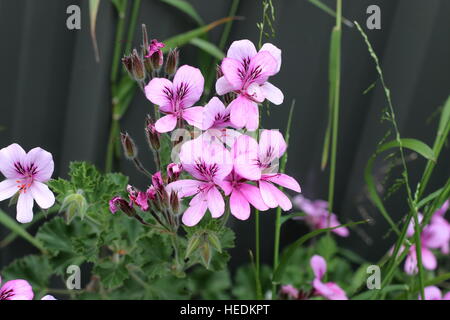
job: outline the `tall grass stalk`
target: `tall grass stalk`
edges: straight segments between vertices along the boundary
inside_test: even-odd
[[[413,197],[409,182],[409,178],[401,136],[399,131],[393,106],[390,91],[386,85],[381,67],[380,66],[379,60],[370,43],[367,36],[359,25],[355,20],[355,24],[363,37],[369,52],[375,63],[379,77],[388,105],[390,116],[390,120],[395,132],[395,138],[399,146],[399,151],[403,168],[403,172],[402,175],[404,180],[407,193],[409,209],[414,219],[415,238],[416,248],[416,253],[419,272],[419,286],[421,295],[424,296],[424,272],[422,262],[422,256],[420,232],[420,227],[417,209],[418,193]],[[399,250],[405,239],[406,235],[406,231],[409,221],[405,221],[403,229],[395,248],[392,261],[395,261]]]

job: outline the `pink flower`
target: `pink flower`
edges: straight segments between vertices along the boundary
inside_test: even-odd
[[[54,205],[55,199],[54,195],[45,183],[51,178],[54,168],[54,164],[52,156],[50,153],[40,148],[34,148],[27,153],[17,144],[13,144],[0,150],[0,170],[7,179],[0,183],[0,201],[4,200],[13,196],[19,191],[19,195],[17,205],[17,212],[16,219],[21,223],[32,222],[34,199],[42,209],[47,209]]]
[[[286,150],[287,146],[283,137],[279,131],[275,130],[264,130],[261,132],[259,144],[252,138],[246,135],[243,135],[236,139],[235,145],[233,149],[234,161],[234,168],[237,174],[249,180],[257,181],[261,195],[266,205],[270,208],[274,208],[279,206],[285,211],[292,209],[292,204],[289,198],[272,183],[274,183],[297,192],[301,192],[300,186],[295,179],[285,174],[277,173],[278,169],[278,161]]]
[[[222,183],[222,188],[227,196],[230,195],[230,210],[232,215],[238,219],[243,220],[247,220],[250,215],[250,204],[260,211],[268,210],[270,208],[265,203],[258,188],[256,186],[249,184],[247,179],[241,177],[233,171]]]
[[[223,198],[217,187],[221,185],[223,180],[232,170],[232,163],[230,153],[222,145],[215,143],[208,144],[200,140],[196,139],[187,142],[182,145],[180,155],[180,160],[184,170],[191,174],[194,179],[190,179],[180,180],[170,183],[167,187],[168,192],[175,191],[180,198],[194,196],[190,202],[189,207],[184,213],[182,219],[183,223],[188,226],[195,226],[202,218],[208,208],[213,218],[219,218],[224,213],[225,203]]]
[[[328,202],[322,200],[318,200],[312,201],[298,194],[293,200],[294,205],[304,212],[307,215],[304,217],[298,217],[299,220],[303,220],[313,229],[322,229],[330,227],[335,227],[341,225],[334,213],[329,214],[328,209]],[[331,231],[340,236],[345,237],[349,236],[349,230],[345,227],[340,227]]]
[[[158,63],[156,64],[158,65],[154,67],[160,67],[163,63],[163,54],[161,50],[161,49],[165,47],[165,43],[158,42],[158,40],[154,39],[152,39],[148,48],[148,54],[144,57],[147,58],[153,58],[151,59]]]
[[[248,40],[240,40],[232,43],[227,53],[227,57],[222,61],[221,70],[224,75],[216,81],[216,90],[219,96],[233,91],[239,95],[229,106],[231,110],[230,114],[231,122],[238,128],[246,128],[251,131],[257,130],[259,123],[259,112],[257,103],[261,103],[266,99],[277,105],[281,104],[284,99],[283,93],[276,87],[267,81],[269,77],[279,72],[281,65],[281,50],[269,43],[264,44],[258,53],[253,43]]]
[[[11,280],[6,282],[0,289],[0,300],[33,300],[34,294],[31,285],[25,280],[18,279],[16,280]],[[2,280],[0,276],[0,285]]]
[[[40,299],[42,300],[57,300],[54,296],[50,295],[45,295],[45,296]]]
[[[153,78],[145,88],[146,97],[153,103],[160,106],[160,111],[167,115],[156,121],[155,126],[156,130],[161,133],[172,131],[176,126],[178,121],[185,120],[191,125],[201,128],[202,122],[203,107],[191,107],[202,95],[204,84],[204,79],[199,69],[186,65],[180,67],[174,77],[173,82],[164,78]]]
[[[450,292],[447,292],[443,297],[441,291],[438,287],[434,286],[429,286],[424,288],[424,293],[425,299],[423,300],[450,300]],[[418,299],[421,300],[423,299],[419,293]]]
[[[326,272],[327,267],[326,262],[324,258],[318,255],[314,255],[310,260],[310,264],[316,278],[313,281],[313,286],[317,294],[327,299],[332,300],[348,300],[348,299],[344,291],[335,283],[331,282],[323,283],[321,279]]]
[[[178,179],[183,169],[181,164],[171,163],[167,166],[167,175],[170,183]]]
[[[228,146],[232,147],[234,143],[235,139],[242,134],[237,131],[232,129],[228,129],[232,124],[230,120],[230,107],[225,107],[221,100],[214,96],[205,106],[203,109],[203,119],[201,129],[205,130],[202,134],[198,139],[202,139],[206,142],[218,142],[226,144]]]
[[[439,210],[437,210],[433,215],[429,224],[423,228],[421,235],[421,248],[422,262],[425,269],[430,270],[435,270],[437,267],[437,260],[431,249],[440,249],[443,254],[448,254],[449,250],[450,234],[450,225],[444,217],[444,215],[448,208],[448,199]],[[410,248],[405,262],[404,269],[406,273],[412,275],[418,273],[417,263],[416,248],[414,244]],[[414,236],[414,221],[411,221],[408,227],[407,234],[408,238]],[[423,215],[419,213],[418,216],[419,223],[421,223],[423,219]]]

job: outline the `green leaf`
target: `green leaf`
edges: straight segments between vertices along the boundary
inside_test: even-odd
[[[317,250],[318,254],[324,257],[327,261],[333,258],[333,257],[336,253],[338,249],[335,240],[330,236],[323,236],[325,237],[321,237],[317,243]]]
[[[402,291],[407,291],[409,290],[409,286],[405,284],[400,284],[398,285],[390,285],[383,289],[384,294],[385,293],[389,292]],[[355,296],[350,299],[352,300],[366,300],[370,298],[376,290],[369,290]]]
[[[293,255],[298,247],[300,246],[308,240],[322,233],[336,229],[342,227],[348,227],[357,225],[368,222],[366,219],[361,221],[355,222],[341,225],[334,227],[315,230],[306,234],[287,247],[282,255],[281,260],[278,266],[274,272],[272,283],[278,283],[282,276],[285,269],[289,263],[290,260]]]
[[[190,39],[189,43],[201,49],[217,59],[222,60],[225,56],[225,55],[222,50],[221,50],[214,44],[210,42],[200,38],[195,38],[191,40]]]
[[[164,40],[165,46],[162,50],[166,54],[170,48],[174,48],[179,47],[188,43],[193,39],[198,37],[208,32],[212,29],[218,26],[234,19],[234,17],[226,17],[215,21],[209,24],[187,32],[177,35],[168,39]]]
[[[426,144],[419,140],[415,139],[405,138],[400,139],[402,147],[409,149],[418,153],[427,159],[435,161],[435,156],[433,150]],[[393,148],[400,148],[400,143],[396,140],[394,140],[389,142],[385,143],[378,147],[377,154],[383,152]]]
[[[0,223],[13,232],[24,239],[44,253],[46,252],[46,250],[41,241],[40,241],[31,235],[22,227],[14,220],[7,214],[2,210],[0,210]]]
[[[100,60],[98,45],[96,37],[96,25],[97,17],[100,1],[101,0],[89,0],[90,25],[90,32],[93,45],[95,54],[95,58],[98,63]]]
[[[325,4],[318,0],[307,0],[311,3],[328,14],[334,17],[336,17],[336,12]],[[343,23],[349,27],[353,27],[354,26],[352,22],[344,17],[342,17]]]
[[[182,0],[161,0],[161,1],[174,7],[178,9],[186,14],[190,17],[199,25],[203,25],[204,23],[202,19],[195,9],[188,1]]]
[[[99,276],[103,285],[108,289],[116,287],[121,286],[125,280],[129,278],[129,273],[126,267],[126,263],[124,260],[120,263],[116,263],[111,261],[107,261],[102,263],[95,266],[94,269],[94,273]]]

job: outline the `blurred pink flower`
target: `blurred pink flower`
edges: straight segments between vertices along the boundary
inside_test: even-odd
[[[326,262],[324,258],[318,255],[314,255],[310,260],[310,264],[316,278],[313,281],[313,286],[317,294],[327,299],[332,300],[348,300],[348,299],[345,293],[336,283],[332,282],[323,283],[322,280],[323,276],[326,272],[327,267]]]
[[[149,45],[148,50],[148,54],[144,57],[147,58],[152,58],[153,61],[157,62],[157,66],[154,67],[160,67],[163,63],[163,54],[161,50],[161,49],[165,47],[165,43],[160,42],[156,39],[152,39]]]
[[[208,208],[213,218],[218,218],[224,213],[225,207],[225,203],[223,198],[217,187],[222,185],[223,180],[232,170],[232,162],[230,152],[221,145],[216,143],[209,144],[197,139],[184,143],[181,148],[180,161],[184,170],[191,174],[194,179],[188,179],[180,180],[170,183],[167,187],[169,194],[173,191],[177,192],[180,198],[194,196],[190,202],[189,207],[184,213],[182,219],[183,223],[188,226],[195,226],[202,218]]]
[[[33,300],[34,294],[31,285],[27,281],[20,279],[15,280],[11,280],[4,283],[0,288],[0,300]],[[2,281],[0,276],[0,286]]]
[[[259,124],[259,112],[257,103],[261,103],[266,99],[277,105],[281,104],[284,99],[283,93],[276,87],[267,81],[269,77],[279,72],[281,65],[281,50],[269,43],[264,44],[258,53],[254,45],[251,41],[245,39],[233,42],[227,52],[227,57],[223,59],[221,66],[221,70],[224,75],[216,81],[216,87],[217,94],[222,95],[232,91],[238,94],[237,98],[230,103],[230,118],[232,123],[238,128],[246,128],[251,131],[257,130]]]
[[[445,212],[448,210],[449,202],[448,200],[432,216],[429,224],[423,228],[421,235],[421,248],[422,262],[425,269],[430,270],[435,270],[437,267],[437,260],[431,249],[440,249],[443,254],[449,254],[450,230],[450,225],[444,217]],[[418,272],[417,264],[416,247],[414,244],[410,248],[405,261],[404,270],[406,273],[412,275]],[[408,226],[407,237],[414,237],[414,223],[412,220]],[[418,216],[419,223],[421,223],[423,219],[423,215],[419,213]]]
[[[299,295],[299,290],[289,284],[290,285],[285,285],[281,286],[280,293],[292,299],[298,299]]]
[[[148,100],[160,107],[160,111],[168,115],[157,120],[155,124],[156,130],[161,133],[168,132],[174,130],[178,121],[184,119],[191,125],[201,128],[203,117],[203,107],[190,107],[199,100],[203,92],[204,84],[204,79],[199,69],[186,65],[179,68],[174,77],[173,82],[165,78],[153,78],[145,88],[145,93]]]
[[[34,200],[43,209],[47,209],[54,205],[55,199],[54,195],[45,183],[50,180],[54,169],[54,164],[52,154],[38,147],[33,149],[26,153],[20,145],[16,144],[13,144],[0,150],[0,170],[7,179],[0,183],[0,201],[10,198],[19,193],[17,204],[17,213],[16,218],[18,222],[23,223],[31,222],[33,218],[33,210]]]
[[[424,288],[424,293],[425,299],[423,300],[450,300],[450,292],[447,292],[443,297],[441,291],[438,287],[434,286],[429,286]],[[419,293],[418,299],[421,300],[423,299]]]
[[[313,229],[322,229],[330,227],[335,227],[341,225],[334,213],[329,214],[328,209],[328,202],[321,200],[317,200],[313,201],[306,198],[301,195],[297,195],[299,196],[294,197],[292,201],[295,207],[303,211],[307,215],[304,217],[295,217],[299,220],[303,220]],[[338,235],[346,238],[349,234],[348,228],[344,227],[339,228],[331,230]]]

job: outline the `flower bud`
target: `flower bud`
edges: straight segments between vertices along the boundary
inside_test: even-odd
[[[82,190],[68,195],[64,198],[63,202],[59,211],[61,212],[65,212],[65,217],[67,225],[78,215],[82,220],[86,213],[88,204],[85,198],[82,194]]]
[[[169,181],[169,183],[174,181],[178,180],[179,177],[182,171],[182,166],[181,164],[171,163],[167,166],[167,174]]]
[[[178,196],[176,192],[174,191],[172,191],[170,195],[170,206],[172,210],[172,211],[176,216],[179,212],[180,206],[180,201]]]
[[[222,249],[220,241],[216,234],[212,232],[208,232],[207,238],[209,243],[220,253],[222,252]]]
[[[200,244],[201,237],[197,234],[193,234],[189,239],[188,242],[186,249],[185,255],[185,259],[189,258],[189,257],[193,252],[197,250]]]
[[[170,50],[167,56],[167,59],[165,67],[165,73],[170,76],[176,73],[178,67],[179,57],[179,50],[176,48]]]
[[[200,254],[203,263],[207,270],[208,268],[209,270],[210,261],[211,263],[212,251],[209,242],[205,241],[206,242],[203,242],[200,252]]]
[[[132,138],[130,137],[128,133],[121,133],[121,141],[124,152],[126,158],[130,160],[134,160],[137,156],[138,152],[137,147],[134,142]]]
[[[124,56],[121,60],[126,70],[130,77],[134,80],[133,71],[132,61],[132,57],[130,56]]]
[[[145,130],[147,141],[151,149],[155,150],[159,150],[160,148],[160,134],[156,129],[153,119],[148,114],[146,120],[146,125]]]
[[[146,74],[144,65],[143,61],[141,57],[138,53],[136,49],[134,49],[131,56],[132,62],[132,73],[135,80],[139,82],[144,81],[145,79]]]
[[[130,217],[134,217],[136,215],[135,210],[128,202],[121,197],[116,196],[109,201],[109,208],[111,213],[114,214],[119,210],[120,210],[126,214]]]

